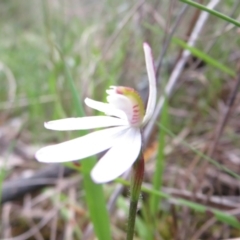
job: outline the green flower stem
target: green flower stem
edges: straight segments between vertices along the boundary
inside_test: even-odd
[[[142,180],[143,182],[144,170],[144,159],[142,151],[141,151],[138,158],[134,164],[132,170],[131,180],[130,187],[130,204],[128,221],[127,232],[127,236],[126,240],[132,240],[134,236],[135,218],[136,220],[137,207],[140,194],[141,190]]]

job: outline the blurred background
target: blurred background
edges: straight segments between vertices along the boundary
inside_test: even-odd
[[[155,215],[151,215],[148,211],[151,205],[152,194],[143,192],[136,224],[136,239],[167,239],[185,240],[190,239],[229,239],[239,236],[240,202],[239,194],[240,164],[240,107],[239,84],[240,50],[239,27],[225,20],[179,1],[155,0],[148,1],[138,0],[104,0],[100,1],[88,0],[7,0],[0,3],[0,188],[2,203],[0,213],[0,236],[1,240],[48,239],[96,239],[92,227],[78,165],[70,163],[66,166],[45,164],[38,163],[33,156],[40,147],[77,137],[79,133],[49,131],[43,128],[44,121],[78,116],[76,97],[72,92],[77,91],[79,99],[84,108],[83,99],[87,97],[105,102],[106,95],[105,90],[112,85],[130,86],[138,90],[146,104],[148,93],[148,83],[142,47],[143,42],[148,42],[152,48],[155,61],[158,84],[158,97],[164,96],[164,91],[169,97],[167,103],[162,107],[156,108],[154,124],[145,129],[144,136],[146,166],[144,183],[146,187],[159,186],[158,191],[169,195],[158,199]],[[129,190],[121,184],[113,183],[102,186],[106,202],[111,208],[109,214],[111,225],[112,239],[120,240],[125,238]],[[199,0],[195,1],[239,21],[240,1]],[[90,110],[85,108],[86,115],[95,114]],[[116,196],[114,202],[108,202]],[[212,208],[220,212],[215,213]]]

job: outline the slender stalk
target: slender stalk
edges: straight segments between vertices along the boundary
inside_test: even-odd
[[[240,22],[239,22],[236,20],[224,14],[209,8],[208,7],[203,5],[196,2],[195,2],[188,0],[180,0],[180,1],[190,5],[194,7],[198,8],[204,11],[208,12],[213,15],[218,17],[228,22],[233,24],[238,27],[240,27]]]
[[[144,170],[144,159],[142,151],[141,151],[137,160],[133,166],[132,171],[130,190],[130,204],[128,221],[127,232],[127,236],[126,240],[132,240],[134,236],[135,218],[136,220],[137,207],[140,194],[141,190],[142,180],[143,182]]]

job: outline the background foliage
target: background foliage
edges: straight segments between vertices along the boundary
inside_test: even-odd
[[[226,239],[239,236],[239,191],[240,155],[239,118],[240,114],[238,88],[239,76],[239,17],[240,3],[233,1],[168,1],[163,0],[141,1],[112,0],[98,1],[57,0],[51,1],[44,0],[20,1],[9,0],[0,2],[0,166],[0,185],[3,190],[8,186],[8,193],[15,186],[10,184],[15,180],[20,183],[49,166],[38,164],[34,158],[34,152],[41,146],[61,142],[84,133],[57,132],[45,130],[42,124],[48,120],[94,114],[82,104],[84,98],[88,96],[94,99],[105,101],[105,89],[111,85],[120,85],[133,87],[139,91],[146,102],[148,96],[146,73],[142,45],[146,41],[152,46],[158,75],[158,96],[164,96],[167,83],[178,74],[171,90],[171,95],[161,110],[161,115],[155,122],[155,126],[145,143],[146,172],[142,196],[136,226],[136,239]],[[99,240],[116,239],[125,239],[126,222],[128,203],[128,183],[124,179],[102,186],[93,184],[87,176],[96,158],[84,160],[82,167],[69,163],[68,167],[77,170],[68,177],[63,177],[65,172],[61,169],[57,179],[39,179],[29,182],[36,187],[22,197],[2,204],[0,239],[91,239],[96,234]],[[207,19],[192,46],[189,40],[191,35],[201,22],[199,16],[209,9],[208,2],[215,3],[215,7]],[[187,49],[189,56],[181,71],[177,71],[178,64],[184,57]],[[40,189],[41,181],[45,181],[46,188]]]

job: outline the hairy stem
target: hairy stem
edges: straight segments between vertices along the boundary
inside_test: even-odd
[[[142,180],[143,182],[144,168],[144,158],[142,152],[143,151],[141,151],[137,160],[133,166],[132,171],[131,181],[130,192],[130,204],[128,221],[127,232],[127,236],[126,240],[132,240],[134,235],[135,219],[136,219],[137,207],[140,194],[141,190]]]

